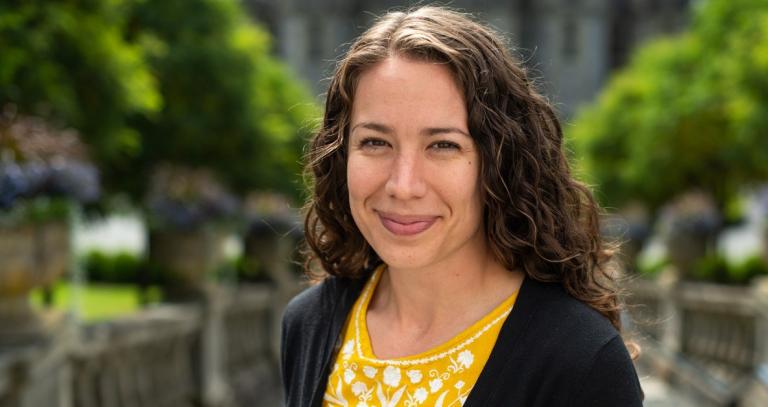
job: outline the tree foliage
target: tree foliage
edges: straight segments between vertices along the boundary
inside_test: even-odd
[[[743,185],[768,178],[768,114],[768,3],[763,0],[710,0],[696,5],[690,30],[677,36],[657,39],[639,49],[628,66],[615,75],[595,103],[580,112],[569,132],[581,167],[590,181],[595,184],[604,203],[610,206],[618,206],[633,200],[639,200],[655,208],[674,196],[689,189],[700,189],[711,193],[722,206]]]
[[[124,0],[105,0],[51,1],[33,0],[29,1],[5,1],[0,4],[0,105],[12,103],[23,113],[41,116],[58,125],[76,128],[90,147],[98,163],[120,163],[136,154],[140,143],[139,133],[127,123],[132,115],[154,112],[160,107],[161,98],[156,89],[156,82],[145,60],[145,49],[125,40],[123,30],[128,3]]]
[[[103,174],[108,192],[128,192],[138,200],[144,196],[150,171],[165,163],[196,168],[207,167],[239,193],[259,187],[295,193],[299,189],[301,148],[317,109],[312,98],[286,67],[270,54],[270,36],[252,23],[236,0],[79,0],[48,2],[36,0],[3,2],[0,9],[0,105],[13,102],[21,113],[42,116],[62,126],[77,128],[87,142]]]
[[[311,97],[283,65],[270,55],[270,39],[266,33],[249,22],[237,2],[214,0],[137,1],[130,25],[129,36],[150,51],[149,61],[158,79],[161,94],[165,102],[160,113],[143,116],[136,121],[143,137],[145,168],[151,168],[151,164],[165,161],[213,169],[236,190],[243,191],[254,188],[266,188],[294,192],[298,189],[300,150],[316,109]]]

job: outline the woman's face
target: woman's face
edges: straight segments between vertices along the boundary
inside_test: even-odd
[[[479,157],[467,127],[467,114],[463,98],[448,69],[438,64],[413,61],[396,57],[391,57],[362,73],[355,93],[350,128],[347,176],[351,212],[358,228],[383,261],[391,267],[404,268],[424,267],[471,253],[485,253],[485,242],[478,185]]]

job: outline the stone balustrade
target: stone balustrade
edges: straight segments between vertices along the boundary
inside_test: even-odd
[[[61,334],[47,343],[0,352],[0,406],[29,407],[71,406],[79,407],[168,406],[277,406],[281,404],[281,387],[279,381],[277,358],[273,351],[273,317],[280,312],[274,309],[277,297],[274,287],[264,284],[233,288],[219,287],[210,291],[203,303],[167,304],[155,306],[133,315],[87,326],[77,331],[71,323],[67,335]]]
[[[302,288],[294,264],[297,242],[301,238],[300,223],[276,217],[255,220],[245,239],[245,255],[263,267],[271,282],[233,286],[210,283],[206,276],[214,267],[203,257],[193,256],[212,244],[207,237],[182,247],[167,245],[153,251],[153,256],[174,260],[163,264],[188,273],[176,285],[166,289],[184,288],[196,295],[174,296],[177,302],[153,306],[135,314],[99,323],[81,326],[71,317],[49,310],[35,313],[34,317],[46,323],[45,335],[36,335],[37,340],[0,340],[0,407],[58,407],[194,406],[217,407],[282,405],[278,360],[281,315],[287,301]],[[5,323],[0,329],[4,339],[20,337],[24,324]],[[0,316],[17,316],[16,307],[7,306],[0,310]],[[34,275],[34,268],[29,268],[24,275]],[[21,299],[12,304],[25,302],[25,296],[17,295]],[[22,320],[6,317],[3,322]],[[3,291],[0,300],[8,300]],[[171,251],[173,256],[160,256]]]
[[[629,284],[628,308],[635,332],[644,349],[640,362],[650,365],[652,371],[697,397],[703,405],[728,406],[768,406],[768,375],[764,372],[768,367],[768,294],[765,280],[756,280],[751,286],[739,287],[701,283],[636,279]]]

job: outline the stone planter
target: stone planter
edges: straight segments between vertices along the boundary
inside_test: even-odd
[[[703,193],[695,192],[689,192],[677,198],[663,210],[660,220],[669,260],[676,269],[682,279],[688,279],[691,275],[693,268],[697,261],[712,251],[720,228],[722,217],[711,197]]]
[[[197,300],[203,298],[207,289],[209,276],[222,264],[223,258],[222,246],[226,234],[224,229],[208,226],[204,226],[190,231],[171,229],[151,229],[149,233],[149,259],[152,266],[163,274],[164,292],[166,300],[173,301],[180,301]]]
[[[50,284],[67,271],[71,263],[70,231],[67,222],[33,223],[0,227],[0,346],[22,344],[46,338],[45,325],[38,314],[33,311],[28,301],[29,293],[35,288]]]
[[[650,229],[648,216],[645,208],[639,205],[633,205],[622,209],[617,213],[602,219],[601,226],[601,232],[604,237],[612,242],[620,242],[620,247],[621,261],[628,272],[636,272],[637,258],[650,234]]]
[[[303,238],[302,225],[299,221],[287,216],[269,216],[252,220],[244,239],[244,255],[251,264],[258,264],[269,279],[273,281],[280,289],[294,290],[299,277],[292,271],[292,265],[296,263],[296,256],[299,241]]]
[[[704,233],[698,233],[691,231],[675,231],[666,238],[666,243],[669,260],[681,274],[681,277],[686,278],[690,273],[697,261],[707,254],[713,238],[710,234]]]

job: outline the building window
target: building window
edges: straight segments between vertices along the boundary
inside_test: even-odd
[[[308,40],[309,44],[309,55],[312,60],[319,60],[325,57],[326,53],[325,46],[325,34],[324,30],[323,19],[319,18],[309,17],[308,22],[309,29],[308,32],[309,36]]]
[[[562,31],[562,54],[565,59],[573,59],[578,56],[579,48],[579,34],[578,25],[575,18],[571,16],[566,16],[563,22]]]

